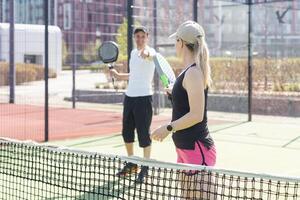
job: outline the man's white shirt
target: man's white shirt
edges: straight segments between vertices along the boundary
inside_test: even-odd
[[[135,49],[131,51],[131,55],[129,65],[130,72],[129,73],[129,80],[128,87],[126,93],[127,96],[132,97],[146,96],[153,95],[152,82],[155,70],[155,66],[154,62],[150,59],[143,59],[140,55],[141,51],[137,50],[139,49]],[[156,52],[153,48],[147,46],[146,49],[149,52],[150,56],[154,56]]]

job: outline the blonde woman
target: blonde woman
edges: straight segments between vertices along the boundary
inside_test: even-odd
[[[209,59],[209,53],[205,38],[205,34],[203,28],[197,23],[193,21],[187,21],[180,25],[176,32],[169,37],[176,38],[176,53],[178,57],[182,58],[184,69],[177,79],[171,92],[173,102],[172,119],[170,123],[160,127],[153,132],[151,136],[153,140],[162,141],[171,133],[176,149],[178,163],[184,163],[209,166],[214,166],[216,161],[216,152],[213,139],[210,136],[207,124],[207,94],[211,81]],[[206,190],[208,186],[207,181],[208,177],[211,181],[211,177],[200,175],[197,173],[183,173],[182,181],[183,195],[185,199],[213,199],[211,193]],[[200,177],[206,184],[196,184],[201,181],[192,182],[188,180],[195,180],[195,176]],[[205,191],[207,192],[198,192],[200,191]]]

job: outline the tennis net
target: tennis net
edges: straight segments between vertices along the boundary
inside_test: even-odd
[[[0,199],[26,199],[30,200],[39,199],[55,200],[70,199],[95,200],[106,199],[203,199],[220,199],[225,200],[229,199],[258,200],[278,200],[282,199],[289,200],[295,200],[300,199],[300,191],[299,187],[300,179],[289,177],[281,177],[248,173],[217,169],[212,169],[200,166],[181,165],[150,160],[107,155],[91,152],[87,152],[52,146],[47,146],[30,142],[22,142],[5,139],[0,139]],[[142,184],[136,182],[137,174],[121,177],[116,176],[117,172],[128,162],[136,163],[139,166],[149,166],[148,175]]]

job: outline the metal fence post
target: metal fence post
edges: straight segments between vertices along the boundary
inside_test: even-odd
[[[12,0],[9,5],[9,19],[10,23],[9,34],[9,90],[9,103],[15,103],[15,77],[16,79],[15,73],[15,69],[14,50],[14,34],[15,30],[14,25],[14,1]]]
[[[193,20],[197,22],[198,20],[198,0],[193,0]]]
[[[154,115],[158,115],[159,114],[160,106],[160,89],[159,78],[157,74],[158,73],[155,73],[154,80]],[[153,0],[153,39],[154,49],[157,50],[157,0]]]
[[[76,39],[75,18],[75,10],[76,6],[75,1],[73,1],[72,6],[72,22],[73,38],[73,42],[72,55],[73,53],[72,60],[72,93],[72,108],[75,109],[76,107],[76,58]]]
[[[45,58],[44,62],[45,67],[44,71],[45,89],[45,103],[44,107],[45,121],[45,141],[46,143],[49,139],[49,103],[48,82],[49,65],[48,58],[48,53],[49,55],[48,48],[49,41],[48,38],[48,27],[49,7],[49,2],[50,1],[46,0],[44,2],[44,14],[45,32]]]
[[[248,121],[252,121],[252,71],[253,65],[252,56],[253,58],[252,36],[253,32],[252,31],[252,0],[249,0],[248,7]]]
[[[128,61],[127,59],[128,67],[128,73],[129,71],[129,65],[130,55],[133,48],[133,37],[132,39],[133,31],[133,8],[134,0],[127,0],[127,19],[128,23],[127,32],[127,41],[128,41],[127,45],[127,49]]]

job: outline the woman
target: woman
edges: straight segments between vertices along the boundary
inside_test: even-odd
[[[193,21],[187,21],[180,25],[176,32],[169,37],[176,37],[176,50],[177,56],[182,58],[185,68],[178,77],[173,87],[172,92],[173,109],[172,114],[172,120],[169,124],[162,126],[154,131],[151,136],[153,140],[161,141],[167,137],[172,132],[172,137],[176,147],[177,157],[177,163],[184,163],[200,165],[214,166],[216,161],[216,152],[213,140],[210,136],[207,125],[207,94],[209,86],[211,82],[209,60],[209,53],[205,39],[205,34],[203,28],[197,23]],[[181,186],[185,192],[182,195],[187,199],[215,199],[207,196],[213,196],[205,188],[209,186],[203,184],[199,185],[199,181],[195,181],[192,185]],[[183,173],[181,184],[186,183],[187,179],[191,179],[191,175],[195,176],[197,173]],[[187,188],[191,191],[195,192],[188,192]],[[201,190],[207,192],[198,192]],[[202,176],[202,182],[203,180],[203,173]]]

